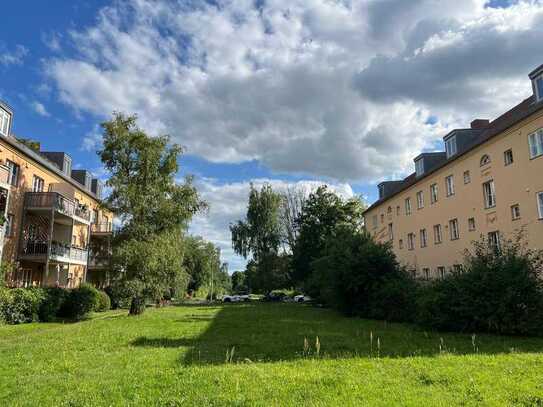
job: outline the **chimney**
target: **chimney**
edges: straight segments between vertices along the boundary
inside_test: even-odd
[[[484,129],[488,127],[490,122],[489,120],[485,119],[476,119],[472,121],[470,127],[475,130]]]

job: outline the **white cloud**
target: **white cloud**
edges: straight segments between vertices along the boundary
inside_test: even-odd
[[[5,50],[0,50],[0,65],[6,66],[13,65],[21,65],[25,57],[27,56],[28,52],[27,48],[21,45],[16,45],[15,50],[11,51]]]
[[[83,138],[81,148],[82,151],[92,152],[94,153],[99,150],[102,145],[102,135],[98,126],[96,126],[93,130],[87,133]]]
[[[230,271],[244,269],[246,261],[239,256],[235,255],[231,246],[231,237],[229,229],[229,225],[237,220],[245,218],[250,187],[250,182],[241,182],[221,184],[215,180],[205,179],[198,182],[197,186],[204,200],[208,202],[210,206],[208,213],[199,215],[193,219],[190,228],[190,233],[201,236],[220,247],[222,260],[228,262]],[[273,190],[282,191],[288,186],[296,185],[309,193],[324,183],[316,181],[300,181],[291,183],[286,181],[273,179],[256,179],[252,181],[255,187],[259,188],[266,182],[272,185]],[[331,190],[346,198],[355,196],[350,185],[345,183],[329,184]]]
[[[37,101],[33,101],[31,104],[32,107],[35,112],[41,116],[46,117],[50,117],[50,115],[43,104]]]
[[[235,162],[257,159],[274,171],[306,174],[347,181],[371,182],[410,170],[413,157],[423,148],[433,145],[453,126],[464,126],[473,118],[497,115],[531,93],[526,73],[542,62],[541,17],[543,6],[540,1],[521,1],[506,9],[485,8],[486,0],[461,0],[442,2],[431,0],[334,0],[237,0],[212,2],[181,2],[133,0],[102,9],[94,26],[69,34],[78,54],[48,60],[46,71],[55,84],[62,101],[76,110],[104,116],[115,110],[138,113],[143,127],[154,132],[168,132],[191,152],[214,162]],[[427,124],[431,115],[440,118],[436,125]]]

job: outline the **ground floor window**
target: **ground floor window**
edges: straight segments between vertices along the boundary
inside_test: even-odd
[[[446,278],[445,277],[445,267],[441,266],[437,267],[438,276],[442,279]]]
[[[28,269],[24,268],[20,269],[15,272],[15,283],[17,287],[31,287],[32,285],[32,269]]]
[[[537,194],[537,199],[539,215],[539,219],[543,219],[543,191]]]
[[[496,250],[500,250],[500,238],[498,230],[493,232],[490,232],[488,235],[488,239],[490,247],[494,248]]]

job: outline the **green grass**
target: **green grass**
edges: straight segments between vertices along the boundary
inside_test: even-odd
[[[0,406],[38,406],[126,405],[159,406],[252,405],[274,406],[301,405],[381,406],[522,405],[543,405],[543,339],[471,335],[429,333],[406,325],[344,318],[332,311],[295,304],[235,304],[226,306],[183,306],[149,310],[141,317],[128,317],[124,311],[112,311],[85,322],[74,324],[33,324],[17,326],[0,326]],[[226,363],[226,353],[234,347],[232,363]],[[315,342],[317,335],[321,344],[320,355],[316,355]],[[312,348],[304,350],[304,337]]]

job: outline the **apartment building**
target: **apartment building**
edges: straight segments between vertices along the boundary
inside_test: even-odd
[[[530,247],[543,249],[543,65],[529,74],[533,89],[533,95],[493,121],[478,119],[472,121],[469,128],[453,130],[443,137],[445,152],[422,153],[414,159],[415,172],[403,180],[382,182],[378,185],[379,199],[364,212],[366,228],[379,242],[390,241],[399,260],[420,278],[438,278],[455,269],[460,269],[465,249],[471,246],[472,241],[485,237],[494,245],[500,245],[500,236],[510,238],[522,231]]]
[[[6,103],[0,102],[0,218],[2,225],[0,232],[1,262],[14,265],[13,270],[7,277],[7,284],[11,286],[47,286],[76,287],[83,282],[88,281],[100,286],[107,282],[107,271],[109,259],[113,217],[111,213],[100,206],[102,184],[86,170],[72,169],[72,158],[64,152],[41,151],[38,143],[17,139],[12,133],[13,111]]]

